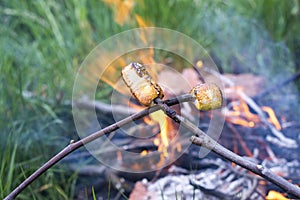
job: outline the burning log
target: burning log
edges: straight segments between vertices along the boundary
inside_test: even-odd
[[[240,96],[257,112],[263,123],[267,125],[268,127],[272,132],[278,139],[277,140],[281,141],[284,145],[289,147],[292,148],[297,148],[298,146],[296,141],[292,139],[288,138],[283,135],[283,133],[278,130],[269,122],[268,121],[264,115],[263,112],[259,106],[249,97],[243,92],[241,91],[239,91]],[[276,138],[273,139],[276,140]]]

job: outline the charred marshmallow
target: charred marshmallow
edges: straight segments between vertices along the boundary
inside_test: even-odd
[[[148,106],[152,103],[155,98],[163,98],[164,94],[161,88],[157,83],[153,81],[143,65],[142,65],[138,63],[132,63],[122,69],[122,77],[126,85],[130,88],[131,92],[136,99],[144,106]]]

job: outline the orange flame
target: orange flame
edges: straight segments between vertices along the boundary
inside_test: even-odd
[[[159,150],[163,150],[162,151],[166,158],[168,155],[166,148],[169,144],[168,135],[168,126],[169,126],[166,119],[166,115],[163,113],[164,112],[160,110],[151,114],[150,115],[151,118],[159,124],[160,130],[160,134],[162,143],[159,146]]]
[[[148,23],[144,20],[139,15],[135,15],[135,18],[139,26],[139,27],[143,28],[151,26],[150,23]],[[141,31],[140,37],[144,44],[147,44],[147,39],[145,34],[144,31]]]
[[[144,64],[153,64],[157,63],[154,56],[155,55],[154,48],[149,48],[147,49],[139,49],[134,52],[131,52],[120,57],[114,56],[114,52],[105,51],[100,53],[103,55],[108,55],[107,58],[114,58],[118,57],[106,68],[104,72],[101,76],[101,81],[105,82],[111,86],[116,90],[121,93],[126,95],[130,95],[129,90],[125,84],[116,86],[121,74],[121,67],[127,65],[131,62],[138,62]],[[160,129],[160,133],[159,137],[154,138],[153,143],[158,147],[158,151],[161,152],[160,159],[156,165],[158,166],[164,164],[165,158],[169,155],[167,150],[170,140],[172,137],[170,133],[172,133],[174,128],[171,121],[168,120],[166,115],[161,111],[157,111],[149,116],[144,118],[144,122],[149,125],[153,125],[157,123]],[[134,6],[138,3],[133,0],[103,0],[103,2],[111,8],[113,12],[115,22],[121,26],[128,22],[132,23],[136,23],[141,28],[153,26],[151,22],[145,20],[139,15],[132,13]],[[145,30],[141,29],[139,33],[139,37],[144,44],[149,44],[151,47],[147,38],[147,33]],[[161,66],[157,65],[157,67],[148,69],[147,70],[151,76],[155,79],[160,70]],[[130,102],[121,102],[138,110],[143,109],[143,107],[132,103]],[[95,72],[89,71],[87,75],[89,77],[91,77],[91,81],[96,81],[98,80]],[[95,63],[96,67],[91,69],[96,70],[103,67],[101,61]],[[182,149],[179,143],[174,146],[179,153]],[[139,154],[142,156],[146,156],[150,151],[144,150]],[[122,161],[122,154],[117,152],[117,159]]]
[[[226,116],[226,120],[234,124],[235,124],[251,128],[257,126],[255,125],[261,122],[261,121],[260,117],[258,115],[251,112],[249,107],[247,103],[241,98],[239,98],[239,102],[236,102],[229,111],[225,114]],[[264,106],[260,108],[267,113],[269,122],[273,124],[277,130],[281,130],[281,126],[272,108],[265,106]]]
[[[139,27],[143,28],[147,27],[152,26],[150,22],[146,22],[143,18],[142,20],[142,17],[136,14],[135,17],[137,22],[139,26]]]
[[[134,0],[103,0],[104,2],[105,3],[112,9],[114,14],[114,19],[117,24],[122,25],[130,19],[130,14],[134,6]]]
[[[147,49],[139,49],[134,52],[131,52],[120,57],[117,53],[117,51],[105,51],[97,52],[103,56],[101,56],[102,60],[96,60],[92,63],[93,67],[88,68],[90,71],[82,71],[83,76],[87,76],[92,83],[98,83],[99,73],[97,73],[97,70],[102,71],[104,67],[106,68],[101,76],[101,80],[108,84],[116,90],[121,93],[125,95],[129,95],[129,91],[125,85],[116,85],[120,77],[120,73],[122,66],[126,66],[131,62],[139,62],[145,64],[156,63],[154,59],[154,48],[149,48]],[[136,14],[131,14],[135,4],[139,3],[132,0],[102,0],[107,5],[113,10],[115,22],[122,26],[126,22],[137,23],[140,28],[151,26],[151,23],[146,21],[140,16]],[[141,29],[139,36],[143,43],[148,44],[147,35],[145,30]],[[105,66],[102,63],[111,63],[109,66]],[[151,75],[155,75],[155,73],[151,74]],[[122,45],[121,43],[117,45]],[[110,61],[114,60],[112,63]]]
[[[269,121],[274,125],[277,130],[281,130],[281,126],[277,118],[273,109],[269,107],[265,106],[263,106],[262,109],[263,111],[267,112],[269,117]]]
[[[280,193],[276,191],[272,190],[271,189],[268,193],[267,197],[266,195],[266,200],[288,200],[288,198],[287,198]]]
[[[147,150],[144,150],[141,152],[141,156],[143,156],[147,155],[148,151],[147,153]]]

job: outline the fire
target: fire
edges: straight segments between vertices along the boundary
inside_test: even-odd
[[[232,123],[235,124],[251,128],[256,126],[257,124],[261,123],[261,119],[258,115],[251,112],[249,107],[247,103],[241,98],[239,98],[239,101],[232,102],[231,105],[230,109],[226,112],[225,116],[227,121]],[[265,106],[264,105],[261,109],[266,112],[268,121],[274,125],[277,130],[281,130],[281,126],[277,118],[273,109],[269,107]]]
[[[143,19],[142,18],[142,17],[136,14],[135,17],[137,22],[140,28],[141,27],[142,28],[151,26],[153,25],[149,22],[147,22]]]
[[[120,25],[124,25],[125,22],[129,21],[130,17],[130,14],[134,6],[134,0],[103,0],[113,11],[114,15],[114,19],[116,23]]]
[[[137,22],[138,26],[139,27],[143,28],[144,27],[148,27],[153,26],[151,22],[147,22],[140,16],[136,14],[132,14],[132,11],[136,4],[140,3],[142,3],[137,1],[131,0],[103,0],[104,3],[111,9],[112,9],[114,15],[114,19],[116,23],[122,26],[123,25],[126,23],[131,22],[133,22],[133,18]],[[148,41],[146,39],[146,37],[144,41]],[[134,16],[134,18],[133,17],[131,16]]]
[[[141,156],[143,156],[147,155],[148,151],[147,153],[147,150],[144,150],[141,152]]]
[[[146,32],[142,29],[139,32],[139,38],[141,42],[150,46],[150,48],[144,49],[138,49],[135,51],[118,57],[116,52],[107,50],[99,52],[106,58],[105,62],[96,60],[92,68],[94,71],[88,71],[86,75],[93,82],[98,81],[96,70],[106,68],[100,78],[100,84],[103,82],[109,85],[122,94],[127,95],[131,95],[129,90],[123,82],[119,82],[122,68],[132,62],[138,62],[142,64],[151,64],[151,68],[146,69],[155,80],[161,69],[161,65],[156,65],[155,56],[155,50],[149,43]],[[160,153],[160,159],[158,163],[155,164],[158,166],[163,165],[166,159],[169,155],[168,148],[172,138],[172,133],[174,133],[174,128],[171,120],[161,111],[154,112],[148,117],[143,118],[145,124],[147,125],[159,127],[160,132],[157,136],[153,137],[153,143],[157,148]],[[152,26],[152,23],[147,21],[140,16],[132,12],[134,7],[138,2],[131,0],[102,0],[113,12],[115,22],[121,26],[127,23],[136,24],[141,28]],[[145,107],[136,104],[125,98],[123,102],[119,102],[122,104],[138,110],[144,109]],[[142,156],[150,155],[151,151],[149,150],[142,150],[140,154]],[[178,142],[174,147],[177,152],[181,152],[181,146]],[[122,162],[122,154],[117,151],[117,159]],[[104,66],[103,63],[110,63],[109,66]],[[113,62],[108,60],[112,58]]]
[[[94,67],[90,67],[88,71],[82,71],[83,76],[88,77],[92,84],[98,83],[99,73],[96,71],[103,71],[103,74],[101,76],[101,80],[115,89],[119,92],[125,95],[129,95],[128,90],[124,89],[127,86],[123,85],[116,85],[119,79],[119,75],[123,65],[125,66],[132,62],[138,62],[144,64],[150,64],[156,63],[154,57],[154,48],[149,48],[147,49],[138,49],[134,52],[129,53],[120,57],[116,51],[102,50],[98,52],[98,53],[104,56],[101,56],[101,60],[95,60],[95,62],[90,64]],[[137,24],[140,28],[152,26],[152,23],[145,20],[140,16],[132,12],[135,5],[139,3],[139,2],[132,0],[102,0],[112,10],[114,14],[114,18],[115,22],[121,26],[128,22],[133,25]],[[141,40],[144,44],[148,44],[146,31],[140,30],[139,36]],[[110,63],[110,66],[106,66],[102,63]],[[122,46],[121,49],[126,47],[127,46]],[[154,73],[150,75],[155,75],[155,71]],[[116,45],[122,45],[121,43]],[[105,70],[102,69],[105,68]]]
[[[159,146],[160,142],[160,139],[158,138],[154,138],[153,142],[155,146]]]
[[[151,118],[158,123],[161,129],[160,128],[161,134],[161,138],[162,142],[165,147],[169,145],[169,143],[167,134],[166,130],[167,131],[168,126],[165,114],[164,115],[163,111],[160,110],[151,114],[150,115]]]
[[[265,106],[264,107],[263,105],[262,110],[268,113],[269,118],[269,122],[270,122],[274,125],[277,130],[281,130],[281,126],[277,118],[273,109],[269,107]]]
[[[166,156],[167,158],[168,154],[167,147],[168,149],[170,139],[172,139],[171,136],[172,131],[173,133],[174,128],[171,121],[169,121],[167,117],[164,113],[164,112],[160,110],[154,113],[150,114],[151,119],[159,124],[160,130],[160,138],[155,138],[153,142],[157,147],[158,145],[158,151],[162,152],[165,158]],[[179,152],[181,152],[181,146],[178,142],[176,145],[176,150]]]
[[[288,200],[288,198],[287,198],[282,194],[276,191],[272,190],[271,189],[268,193],[267,197],[266,195],[266,200]]]
[[[139,26],[140,27],[142,28],[149,27],[152,25],[150,23],[145,21],[146,20],[143,20],[141,16],[137,15],[135,15],[135,18]],[[147,43],[147,39],[144,32],[142,30],[140,35],[141,39],[145,45]]]

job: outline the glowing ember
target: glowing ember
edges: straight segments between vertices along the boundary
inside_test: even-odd
[[[266,200],[288,200],[288,198],[287,198],[280,193],[276,191],[272,190],[270,190],[266,198]]]
[[[148,151],[147,153],[147,150],[144,150],[141,152],[141,156],[143,156],[147,155]]]
[[[121,151],[117,151],[117,159],[118,161],[122,161],[122,155]]]
[[[182,148],[180,144],[178,142],[176,145],[176,150],[179,152],[183,151],[182,150]]]
[[[155,146],[159,146],[160,142],[160,140],[158,138],[154,138],[153,142]]]
[[[234,124],[235,124],[251,128],[255,126],[255,123],[252,121],[248,121],[245,119],[237,117],[233,118],[228,117],[227,120]]]

